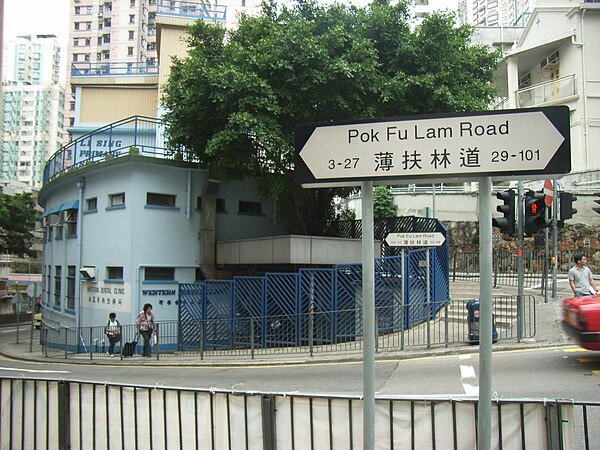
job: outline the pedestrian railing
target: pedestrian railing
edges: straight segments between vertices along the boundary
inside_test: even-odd
[[[306,395],[295,393],[271,393],[177,388],[154,385],[125,385],[95,382],[0,377],[0,448],[9,450],[28,448],[69,448],[73,449],[112,448],[245,449],[249,450],[300,449],[357,449],[363,447],[362,400],[360,396]],[[520,449],[593,449],[600,440],[600,428],[594,425],[600,422],[600,403],[550,399],[529,399],[523,400],[493,399],[491,411],[491,448]],[[477,449],[478,402],[476,398],[376,396],[375,438],[378,448],[394,449],[401,448],[426,449],[438,448]]]
[[[344,310],[255,317],[217,318],[204,320],[166,321],[158,322],[151,344],[151,356],[157,359],[164,356],[198,357],[202,359],[208,356],[243,356],[253,358],[258,355],[289,354],[299,353],[311,356],[318,353],[360,351],[363,343],[362,308]],[[479,328],[478,318],[469,322],[466,298],[449,302],[435,302],[414,305],[406,304],[376,308],[376,351],[445,347],[478,342]],[[43,324],[42,340],[45,356],[87,358],[109,357],[110,343],[104,326],[77,328],[49,328]],[[498,340],[529,338],[535,336],[535,297],[531,295],[516,296],[493,296],[493,311]],[[121,338],[114,348],[115,357],[123,358],[122,349],[125,343],[136,342],[135,356],[142,354],[143,337],[137,335],[135,325],[122,325]],[[406,317],[422,316],[421,322],[407,322]],[[416,307],[423,311],[410,311]]]

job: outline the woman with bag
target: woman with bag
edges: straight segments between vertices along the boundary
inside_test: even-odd
[[[137,332],[142,336],[144,340],[143,347],[143,356],[150,357],[150,342],[155,325],[154,317],[152,313],[152,305],[148,303],[143,306],[143,311],[140,312],[136,320]]]

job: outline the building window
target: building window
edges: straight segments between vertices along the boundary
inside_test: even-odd
[[[256,215],[262,215],[262,203],[258,202],[244,201],[239,201],[239,205],[238,212],[239,214]]]
[[[61,288],[62,268],[61,266],[55,266],[54,281],[54,306],[56,307],[60,307]]]
[[[74,46],[78,46],[79,43],[79,39],[78,38],[74,38],[73,43]]]
[[[90,46],[91,44],[91,38],[85,38],[85,44],[86,46]]]
[[[90,198],[86,199],[86,208],[87,206],[86,212],[97,212],[97,197],[92,197],[94,198]]]
[[[92,14],[92,6],[87,6],[86,9],[86,14],[88,14],[88,15]]]
[[[86,30],[91,30],[92,26],[92,23],[90,22],[86,22],[85,25]]]
[[[76,274],[76,266],[68,266],[67,279],[66,307],[67,309],[74,310],[75,308],[75,296]]]
[[[130,7],[135,7],[136,1],[134,0],[130,0]]]
[[[79,6],[77,6],[73,9],[75,10],[75,15],[80,15],[81,10]]]
[[[134,52],[134,48],[132,47],[128,47],[128,56],[133,56]]]
[[[109,195],[109,206],[112,208],[120,208],[125,207],[125,193],[116,193],[118,194],[113,194]]]
[[[131,29],[128,33],[128,38],[129,40],[133,40],[135,35],[135,32],[132,30]]]
[[[74,28],[75,30],[79,30],[80,28],[80,24],[79,22],[75,22],[74,24]]]
[[[67,225],[66,230],[67,228],[67,237],[75,237],[77,234],[77,227],[78,209],[70,209],[62,212],[62,219]]]
[[[176,207],[176,196],[169,194],[151,193],[147,193],[147,198],[146,205],[151,206],[172,207]]]
[[[46,297],[45,299],[47,304],[50,305],[51,284],[51,267],[49,264],[46,269]]]
[[[71,101],[70,104],[70,111],[75,111],[75,107],[76,103],[75,101]]]
[[[88,53],[86,54],[84,54],[84,60],[87,62],[91,61],[90,60],[90,54]]]
[[[103,23],[104,27],[111,27],[111,19],[109,18],[105,18]]]
[[[134,24],[135,22],[135,15],[131,14],[130,16],[129,14],[129,22],[130,24]]]
[[[175,269],[171,267],[145,267],[144,280],[147,281],[175,281]]]
[[[226,213],[227,212],[226,207],[226,203],[225,199],[219,198],[217,198],[216,201],[216,212],[222,213]]]
[[[123,267],[121,266],[107,266],[106,269],[107,281],[123,281]]]

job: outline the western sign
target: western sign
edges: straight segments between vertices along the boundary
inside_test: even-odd
[[[342,123],[308,124],[296,126],[296,141],[295,180],[302,184],[343,185],[368,180],[378,181],[395,180],[422,182],[437,182],[454,179],[490,176],[495,179],[535,178],[568,173],[571,169],[569,108],[565,106],[445,115],[406,117]]]

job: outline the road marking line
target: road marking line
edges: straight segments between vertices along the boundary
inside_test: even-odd
[[[600,357],[583,357],[581,358],[577,358],[577,361],[583,363],[591,363],[600,362]]]
[[[592,371],[593,374],[596,375],[600,375],[600,370],[596,370]]]
[[[466,395],[473,396],[477,396],[479,393],[479,389],[478,385],[474,384],[477,378],[473,365],[468,363],[471,359],[471,355],[459,355],[459,361],[464,362],[460,364],[461,380],[462,385]]]
[[[589,350],[579,347],[575,346],[573,347],[565,347],[563,351],[567,353],[585,352],[589,352]]]
[[[0,367],[0,370],[11,371],[15,371],[33,373],[71,373],[70,371],[50,370],[40,370],[28,369],[16,368],[4,367]]]

